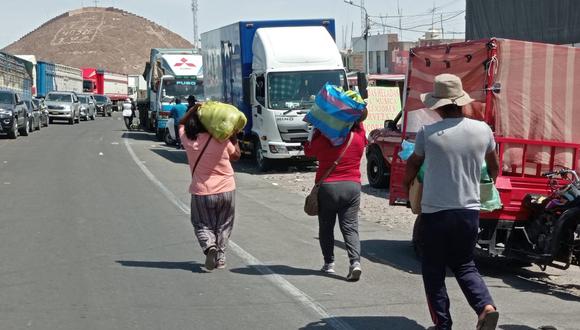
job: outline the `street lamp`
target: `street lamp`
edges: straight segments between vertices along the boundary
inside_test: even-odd
[[[362,9],[363,11],[364,9],[365,17],[365,28],[363,32],[363,38],[365,41],[365,74],[368,75],[369,73],[369,58],[368,45],[369,23],[369,17],[366,8],[360,5],[353,3],[353,0],[344,0],[345,3]]]

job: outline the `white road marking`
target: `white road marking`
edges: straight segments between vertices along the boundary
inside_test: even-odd
[[[119,145],[119,142],[113,142],[110,144],[115,145]]]
[[[251,265],[262,274],[265,278],[304,306],[314,311],[332,327],[341,330],[352,330],[353,328],[343,321],[329,314],[324,307],[304,292],[296,287],[283,277],[273,272],[270,268],[266,266],[258,259],[246,251],[230,239],[229,244],[230,249],[244,261],[247,265]],[[124,137],[124,141],[126,148],[134,161],[151,182],[159,189],[164,196],[186,215],[190,215],[190,207],[184,203],[176,196],[160,181],[154,175],[143,163],[134,152],[128,141],[128,137]]]
[[[99,156],[103,156],[103,153],[101,152],[99,152]]]

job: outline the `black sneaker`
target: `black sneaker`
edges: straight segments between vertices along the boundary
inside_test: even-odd
[[[207,270],[212,270],[216,267],[216,263],[217,249],[213,246],[209,248],[208,249],[206,255],[205,266]]]

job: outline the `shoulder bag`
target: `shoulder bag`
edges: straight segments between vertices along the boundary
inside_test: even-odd
[[[346,146],[333,164],[315,184],[310,193],[305,199],[304,210],[307,215],[312,216],[317,216],[319,212],[318,197],[318,192],[320,187],[322,183],[332,172],[336,167],[346,152],[352,142],[353,136],[352,131],[351,133]]]

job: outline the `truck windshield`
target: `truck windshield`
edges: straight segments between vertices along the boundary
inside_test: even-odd
[[[4,93],[0,92],[0,103],[7,104],[11,104],[13,103],[13,99],[12,94],[8,93]]]
[[[268,86],[269,104],[268,108],[276,110],[307,109],[313,105],[315,97],[322,87],[326,82],[346,88],[346,76],[344,70],[335,70],[327,71],[282,72],[268,73]]]
[[[197,99],[202,100],[203,98],[203,82],[194,78],[177,78],[172,80],[167,80],[163,82],[164,93],[166,98],[174,99],[175,98],[179,98],[184,101],[190,95],[194,95]]]
[[[72,99],[70,94],[48,94],[46,98],[46,100],[51,101],[61,102],[65,102],[72,103]]]

